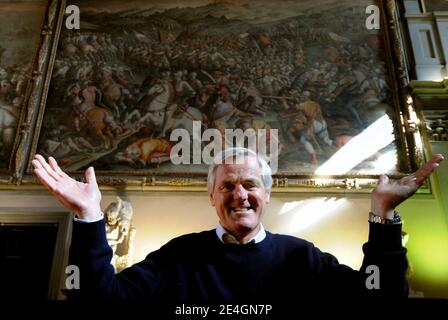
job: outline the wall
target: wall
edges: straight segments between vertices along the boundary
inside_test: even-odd
[[[413,54],[415,61],[415,69],[416,79],[422,81],[426,80],[435,81],[440,81],[447,77],[448,49],[448,15],[446,11],[441,11],[427,12],[424,6],[420,5],[421,0],[405,0],[405,19],[407,22]]]
[[[304,238],[312,242],[322,250],[333,253],[340,261],[354,268],[359,268],[362,261],[361,245],[366,241],[368,233],[367,217],[370,206],[368,195],[349,195],[345,197],[327,197],[299,194],[277,194],[273,195],[269,208],[264,220],[265,227],[273,232],[290,234]],[[442,208],[443,204],[441,190],[448,190],[447,182],[448,162],[446,160],[437,177],[433,180],[434,186],[440,182],[443,188],[436,188],[434,197],[419,195],[415,196],[400,207],[400,211],[405,221],[404,228],[410,235],[407,246],[413,270],[411,285],[416,295],[424,294],[425,297],[448,297],[448,235],[446,213]],[[137,229],[135,244],[135,262],[143,259],[147,253],[158,248],[172,238],[185,233],[214,228],[217,220],[214,210],[209,204],[207,194],[199,192],[153,192],[149,193],[135,192],[129,193],[121,192],[120,196],[132,202],[134,210],[134,223]],[[59,211],[64,208],[44,190],[40,191],[0,191],[0,210],[21,209],[29,209],[49,211]],[[103,193],[102,205],[104,209],[115,197],[114,192]],[[448,148],[445,144],[441,149],[448,156]]]

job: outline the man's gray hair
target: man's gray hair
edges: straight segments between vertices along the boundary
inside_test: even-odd
[[[214,157],[213,162],[209,167],[207,181],[208,189],[209,193],[213,192],[215,185],[216,173],[217,167],[221,165],[226,163],[226,159],[230,158],[234,159],[239,156],[250,156],[256,158],[258,162],[261,172],[263,183],[266,191],[270,193],[272,186],[272,171],[269,165],[266,160],[262,156],[251,150],[246,148],[240,147],[235,147],[231,148],[228,148],[219,153]]]

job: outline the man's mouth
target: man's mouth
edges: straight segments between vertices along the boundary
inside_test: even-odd
[[[242,215],[244,215],[254,213],[254,210],[252,206],[248,206],[246,207],[231,207],[231,212],[235,214]]]

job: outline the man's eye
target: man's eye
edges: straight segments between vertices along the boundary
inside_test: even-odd
[[[233,185],[229,183],[226,183],[222,185],[221,189],[226,191],[231,190],[233,189]]]
[[[246,189],[252,189],[256,187],[256,184],[254,183],[246,183],[242,185],[244,186],[243,187]]]

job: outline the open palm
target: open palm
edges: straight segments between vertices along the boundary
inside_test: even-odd
[[[390,182],[388,177],[384,175],[380,176],[379,183],[372,193],[372,211],[376,214],[384,217],[384,214],[389,211],[393,210],[401,203],[414,194],[423,183],[439,165],[440,162],[445,158],[440,154],[436,154],[424,165],[411,175],[406,176],[399,180],[394,182]]]
[[[40,180],[46,187],[64,206],[75,214],[78,218],[87,219],[94,219],[98,217],[101,211],[100,205],[101,195],[96,180],[93,167],[88,168],[85,174],[87,183],[79,182],[67,175],[58,165],[55,159],[49,156],[48,164],[42,156],[37,154],[32,162],[34,167],[34,171]]]

